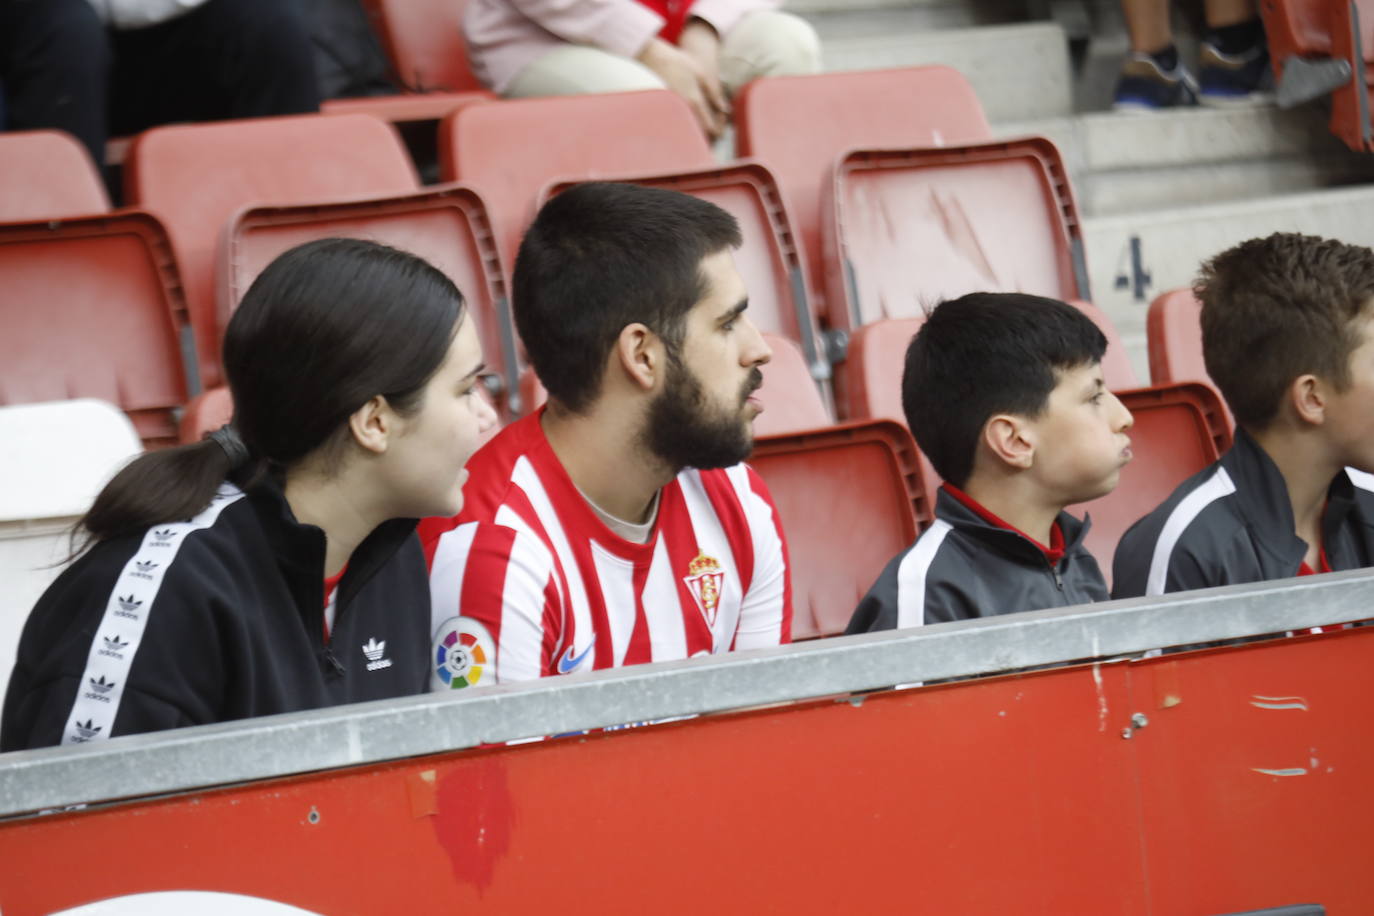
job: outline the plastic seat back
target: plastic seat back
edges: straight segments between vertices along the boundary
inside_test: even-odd
[[[161,224],[147,213],[127,212],[48,223],[0,225],[0,360],[6,368],[0,376],[0,404],[30,403],[91,397],[114,403],[129,415],[145,442],[152,446],[176,442],[175,410],[189,398],[180,342],[191,343],[169,241]]]
[[[1087,298],[1087,281],[1079,218],[1062,160],[1054,145],[1041,137],[943,148],[852,152],[841,159],[824,202],[823,230],[827,268],[827,315],[832,328],[851,328],[883,318],[907,317],[941,300],[974,291],[1018,291],[1066,300]]]
[[[715,166],[711,150],[685,100],[668,90],[526,99],[466,107],[442,121],[439,140],[442,178],[466,183],[478,190],[490,209],[504,261],[513,267],[521,235],[533,217],[541,191],[557,181],[580,181],[606,176],[682,171]]]
[[[799,344],[814,379],[829,379],[830,369],[812,312],[804,259],[788,212],[782,203],[779,186],[771,172],[760,163],[740,161],[724,167],[646,175],[638,173],[611,179],[680,191],[712,202],[737,218],[744,243],[734,253],[734,260],[748,291],[750,320],[763,332],[784,337]],[[563,181],[546,190],[540,197],[539,204],[572,185]]]
[[[765,410],[754,420],[753,428],[756,436],[799,432],[829,426],[834,422],[797,343],[765,332],[764,337],[772,351],[772,358],[762,369],[764,382],[756,395]]]
[[[306,115],[155,128],[138,136],[131,146],[125,172],[127,199],[158,214],[171,233],[195,332],[200,375],[207,387],[221,382],[219,339],[228,316],[217,312],[214,292],[215,260],[219,235],[229,216],[246,205],[324,202],[359,196],[414,191],[419,183],[406,149],[390,125],[366,115]]]
[[[484,87],[470,69],[462,22],[467,0],[365,0],[365,4],[401,83],[413,92],[477,90]]]
[[[61,571],[74,545],[70,537],[72,526],[89,508],[97,493],[114,473],[143,448],[128,418],[114,405],[95,400],[72,400],[0,407],[0,478],[6,482],[0,489],[0,603],[0,704],[9,680],[21,631],[32,606]]]
[[[799,640],[842,633],[859,601],[892,558],[911,545],[920,529],[931,521],[914,445],[904,427],[889,421],[860,421],[809,433],[758,438],[750,463],[768,484],[788,542],[794,612],[792,638]]]
[[[218,306],[226,314],[236,305],[258,274],[279,254],[296,245],[321,238],[338,236],[371,239],[421,256],[449,276],[462,293],[480,334],[486,366],[499,382],[492,392],[498,412],[508,416],[524,409],[512,392],[518,392],[518,365],[505,281],[485,206],[476,193],[464,187],[448,186],[409,194],[359,199],[331,204],[247,208],[229,219],[221,241]]]
[[[4,176],[4,194],[0,196],[0,221],[14,222],[103,213],[110,209],[110,202],[98,169],[85,148],[71,135],[55,130],[0,133],[0,175]]]
[[[1151,302],[1147,314],[1147,344],[1151,382],[1156,385],[1184,381],[1211,381],[1206,369],[1202,346],[1200,319],[1200,304],[1190,289],[1182,288],[1163,293]]]
[[[1110,584],[1113,555],[1120,537],[1132,524],[1162,503],[1181,482],[1209,465],[1231,446],[1231,434],[1219,394],[1203,383],[1184,383],[1115,393],[1133,414],[1134,422],[1130,432],[1134,459],[1122,469],[1117,487],[1109,494],[1085,504],[1069,507],[1070,512],[1080,517],[1086,512],[1093,520],[1086,542]]]
[[[991,139],[991,130],[979,102],[967,80],[956,71],[943,65],[883,70],[850,71],[801,76],[762,78],[747,84],[734,101],[739,155],[758,158],[772,169],[782,184],[784,197],[800,231],[816,290],[824,290],[823,275],[831,267],[822,260],[821,201],[841,153],[857,148],[940,146]]]

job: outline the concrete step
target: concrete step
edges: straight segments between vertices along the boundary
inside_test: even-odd
[[[823,44],[823,63],[826,70],[870,69],[943,63],[958,70],[971,82],[990,120],[1030,119],[1068,116],[1072,111],[1070,72],[1065,34],[1058,25],[1046,22],[933,31],[919,34],[897,33],[833,39]]]
[[[999,136],[1040,135],[1052,138],[1066,159],[1081,210],[1087,215],[1099,216],[1306,191],[1374,180],[1374,158],[1351,152],[1326,129],[1326,113],[1314,106],[1285,111],[1267,106],[1245,109],[1192,109],[1129,115],[1107,112],[1055,119],[996,123],[993,128]]]
[[[1296,231],[1374,247],[1374,221],[1368,218],[1374,209],[1374,186],[1333,189],[1200,206],[1090,218],[1084,221],[1084,235],[1093,302],[1106,311],[1118,329],[1142,380],[1148,379],[1145,322],[1149,301],[1162,292],[1191,284],[1202,261],[1243,240],[1280,231]]]

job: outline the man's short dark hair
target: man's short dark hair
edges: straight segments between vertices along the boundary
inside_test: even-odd
[[[683,340],[686,313],[707,294],[700,264],[706,256],[741,245],[741,233],[734,217],[712,203],[678,192],[619,183],[581,183],[547,202],[523,238],[513,275],[513,308],[515,321],[531,363],[551,398],[572,411],[583,411],[597,395],[608,356],[620,332],[629,324],[641,322],[661,337],[674,353]]]
[[[1248,240],[1220,254],[1204,265],[1193,289],[1201,303],[1202,342],[1207,371],[1221,391],[1240,425],[1261,430],[1276,417],[1285,389],[1299,376],[1311,372],[1343,391],[1350,383],[1349,359],[1360,342],[1355,319],[1367,313],[1374,298],[1374,253],[1369,248],[1293,233],[1276,233],[1265,238]]]
[[[1043,412],[1062,372],[1100,362],[1106,348],[1106,337],[1085,313],[1058,300],[1017,293],[972,293],[940,303],[932,310],[908,347],[902,384],[903,407],[911,432],[941,477],[958,488],[964,486],[972,472],[978,441],[987,419],[1001,412],[1035,418]]]

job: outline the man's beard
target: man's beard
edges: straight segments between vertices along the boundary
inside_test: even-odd
[[[670,356],[665,389],[650,405],[644,440],[650,451],[675,470],[689,467],[701,469],[724,468],[740,463],[751,453],[753,446],[752,423],[744,418],[743,408],[748,396],[762,384],[762,373],[757,367],[752,370],[741,390],[738,406],[734,411],[709,404],[703,387],[678,359]]]

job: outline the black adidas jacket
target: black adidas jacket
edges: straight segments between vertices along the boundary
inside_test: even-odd
[[[1123,598],[1297,576],[1308,548],[1296,533],[1286,482],[1263,448],[1245,430],[1237,430],[1234,445],[1219,461],[1180,484],[1164,503],[1133,525],[1120,540],[1113,561],[1113,597]],[[1333,478],[1323,519],[1323,543],[1330,569],[1337,571],[1369,566],[1374,557],[1374,476],[1349,469]]]
[[[935,524],[921,534],[913,546],[890,562],[857,607],[845,633],[850,634],[1094,602],[1108,598],[1107,588],[1096,561],[1082,543],[1090,525],[1062,512],[1057,516],[1065,546],[1062,558],[1053,568],[1039,546],[1019,533],[992,525],[943,489],[937,495]]]
[[[412,520],[393,520],[379,527],[355,550],[337,590],[334,630],[324,643],[323,608],[324,531],[296,522],[276,483],[256,484],[247,494],[226,483],[208,508],[192,519],[101,543],[67,569],[39,599],[23,631],[0,722],[0,750],[15,750],[422,693],[428,681],[429,599],[425,563]]]

